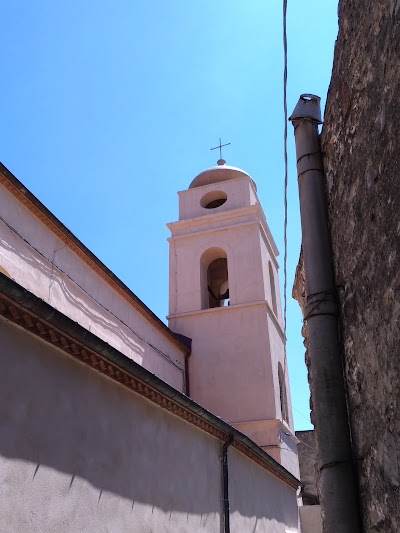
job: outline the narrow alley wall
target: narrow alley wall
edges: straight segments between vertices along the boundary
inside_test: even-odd
[[[339,33],[335,51],[333,71],[326,107],[322,135],[322,148],[326,176],[335,273],[342,313],[342,338],[351,427],[360,487],[361,510],[365,532],[400,532],[400,418],[398,414],[400,407],[400,177],[400,0],[376,0],[366,3],[354,0],[342,0],[339,4]]]

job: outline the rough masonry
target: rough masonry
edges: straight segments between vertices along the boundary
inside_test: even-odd
[[[341,308],[343,357],[355,461],[359,482],[361,513],[365,532],[396,532],[400,531],[400,380],[400,239],[400,0],[376,0],[367,3],[353,0],[342,0],[339,4],[339,29],[321,139],[327,186],[327,192],[332,241],[334,269]],[[298,274],[295,290],[299,295],[301,278]]]

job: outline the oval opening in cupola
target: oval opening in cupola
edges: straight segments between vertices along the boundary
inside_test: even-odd
[[[213,209],[218,207],[222,205],[226,202],[227,198],[227,194],[222,191],[211,191],[203,196],[200,201],[201,207],[208,209]]]

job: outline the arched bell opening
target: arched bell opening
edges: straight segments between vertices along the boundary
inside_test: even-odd
[[[289,423],[288,411],[288,407],[286,387],[284,371],[283,372],[282,364],[278,361],[278,376],[279,386],[280,400],[282,420]]]
[[[228,264],[226,252],[222,249],[218,248],[212,248],[203,253],[201,260],[201,283],[202,309],[221,307],[229,305],[229,285]]]
[[[269,274],[271,297],[272,308],[276,316],[278,315],[277,305],[276,292],[274,274],[271,262],[268,262]]]

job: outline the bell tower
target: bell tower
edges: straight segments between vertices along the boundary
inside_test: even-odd
[[[168,224],[171,235],[169,239],[169,328],[192,339],[192,353],[189,359],[190,396],[197,402],[247,435],[292,473],[298,476],[297,443],[293,428],[287,368],[284,351],[284,336],[278,280],[277,248],[257,196],[255,183],[245,171],[228,165],[221,158],[216,165],[198,174],[190,184],[188,189],[179,192],[179,220]]]

